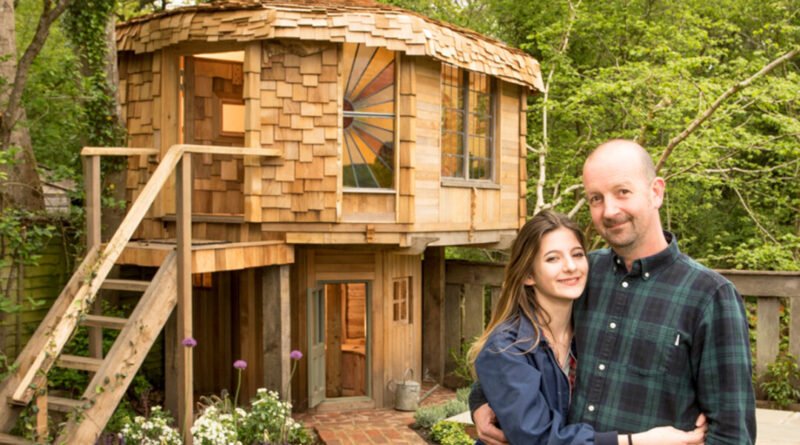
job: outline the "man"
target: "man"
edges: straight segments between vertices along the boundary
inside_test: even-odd
[[[599,431],[638,432],[666,424],[690,431],[701,413],[705,414],[709,426],[705,444],[751,444],[755,442],[755,405],[752,384],[748,329],[741,297],[729,281],[680,252],[674,235],[663,231],[659,213],[665,190],[664,179],[656,177],[652,159],[642,147],[631,141],[613,140],[601,145],[588,156],[583,169],[583,181],[594,227],[611,248],[590,253],[590,275],[585,295],[573,306],[578,363],[576,387],[570,408],[569,423],[586,422]],[[494,416],[477,384],[469,401],[479,436],[488,445],[505,444],[503,433],[493,425]]]

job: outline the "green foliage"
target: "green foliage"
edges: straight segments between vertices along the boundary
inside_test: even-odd
[[[468,386],[457,389],[456,394],[456,400],[460,401],[466,405],[468,405],[469,395],[471,391],[471,386]]]
[[[474,441],[465,431],[464,425],[454,422],[440,421],[433,425],[431,429],[431,438],[437,443],[444,445],[472,445]]]
[[[789,353],[782,353],[777,357],[776,361],[768,366],[760,385],[769,400],[773,401],[779,408],[785,408],[792,403],[800,402],[800,368],[796,357]]]
[[[461,400],[457,398],[441,404],[421,407],[416,410],[414,416],[416,426],[420,428],[429,429],[436,423],[440,421],[469,410],[468,404],[466,400]]]
[[[472,374],[472,367],[467,356],[468,352],[475,340],[474,338],[470,340],[462,343],[460,349],[451,349],[449,352],[455,364],[455,368],[452,372],[453,375],[461,379],[464,385],[470,385],[474,382],[474,378]]]

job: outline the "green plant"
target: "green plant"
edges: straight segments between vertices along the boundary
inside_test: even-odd
[[[170,425],[175,423],[169,413],[157,406],[152,408],[149,417],[136,416],[133,420],[127,419],[122,427],[121,434],[126,443],[134,443],[142,445],[181,445],[182,441],[179,433]]]
[[[458,423],[445,421],[438,421],[431,429],[431,438],[436,442],[442,445],[472,445],[474,441],[465,431],[464,426]]]
[[[457,398],[441,404],[423,407],[416,410],[414,417],[416,426],[421,428],[428,429],[438,422],[450,417],[468,410],[468,405],[466,401]]]
[[[314,443],[313,437],[301,423],[294,421],[291,417],[291,403],[281,401],[277,392],[260,388],[255,398],[251,403],[251,409],[244,420],[240,432],[241,441],[246,444],[263,442],[274,443],[287,443],[301,445]]]
[[[455,363],[455,368],[452,372],[452,374],[462,380],[465,385],[470,385],[474,382],[474,378],[472,374],[472,367],[467,357],[468,352],[475,340],[473,337],[472,339],[462,342],[460,349],[451,349],[449,352]]]
[[[468,405],[469,395],[471,391],[471,386],[465,386],[467,387],[463,387],[456,390],[456,400],[460,401],[466,405]]]
[[[784,353],[779,355],[775,362],[769,364],[761,382],[760,387],[765,393],[768,399],[772,401],[780,408],[785,408],[790,404],[800,401],[800,366],[798,366],[797,360],[791,353]]]

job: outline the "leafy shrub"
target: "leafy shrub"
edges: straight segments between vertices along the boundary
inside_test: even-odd
[[[474,442],[472,438],[466,433],[463,425],[458,423],[445,421],[439,421],[431,428],[431,438],[436,442],[442,445],[472,445]]]
[[[418,408],[414,415],[416,425],[421,428],[430,429],[434,424],[452,416],[456,415],[468,410],[468,406],[466,402],[456,398],[445,403],[436,405]]]
[[[456,394],[456,400],[458,400],[462,402],[466,405],[468,405],[469,395],[471,391],[471,386],[468,386],[457,389]]]
[[[450,349],[450,354],[455,364],[455,368],[452,372],[452,374],[460,379],[466,387],[474,382],[474,378],[472,374],[472,368],[467,357],[468,352],[475,340],[474,338],[464,342],[459,349]]]
[[[255,398],[251,403],[251,410],[244,419],[239,433],[244,444],[265,442],[274,443],[282,443],[282,435],[291,444],[304,445],[313,443],[313,437],[303,425],[291,419],[291,403],[281,401],[277,392],[259,388]]]
[[[800,401],[800,367],[797,363],[797,359],[791,353],[782,353],[775,361],[767,366],[767,370],[760,385],[769,400],[773,401],[779,408],[785,408],[790,404]]]
[[[137,416],[131,421],[126,422],[122,429],[121,433],[127,443],[133,443],[143,445],[181,445],[182,441],[178,432],[170,426],[175,422],[170,415],[159,407],[155,406],[151,410],[149,418],[146,419],[141,416]]]

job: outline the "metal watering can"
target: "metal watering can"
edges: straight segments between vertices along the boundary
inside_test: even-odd
[[[406,378],[410,373],[413,380],[413,369],[408,368],[404,374],[402,381],[390,381],[388,385],[388,389],[395,394],[395,409],[401,411],[414,411],[418,408],[418,404],[430,396],[439,385],[437,384],[420,398],[420,383]]]

